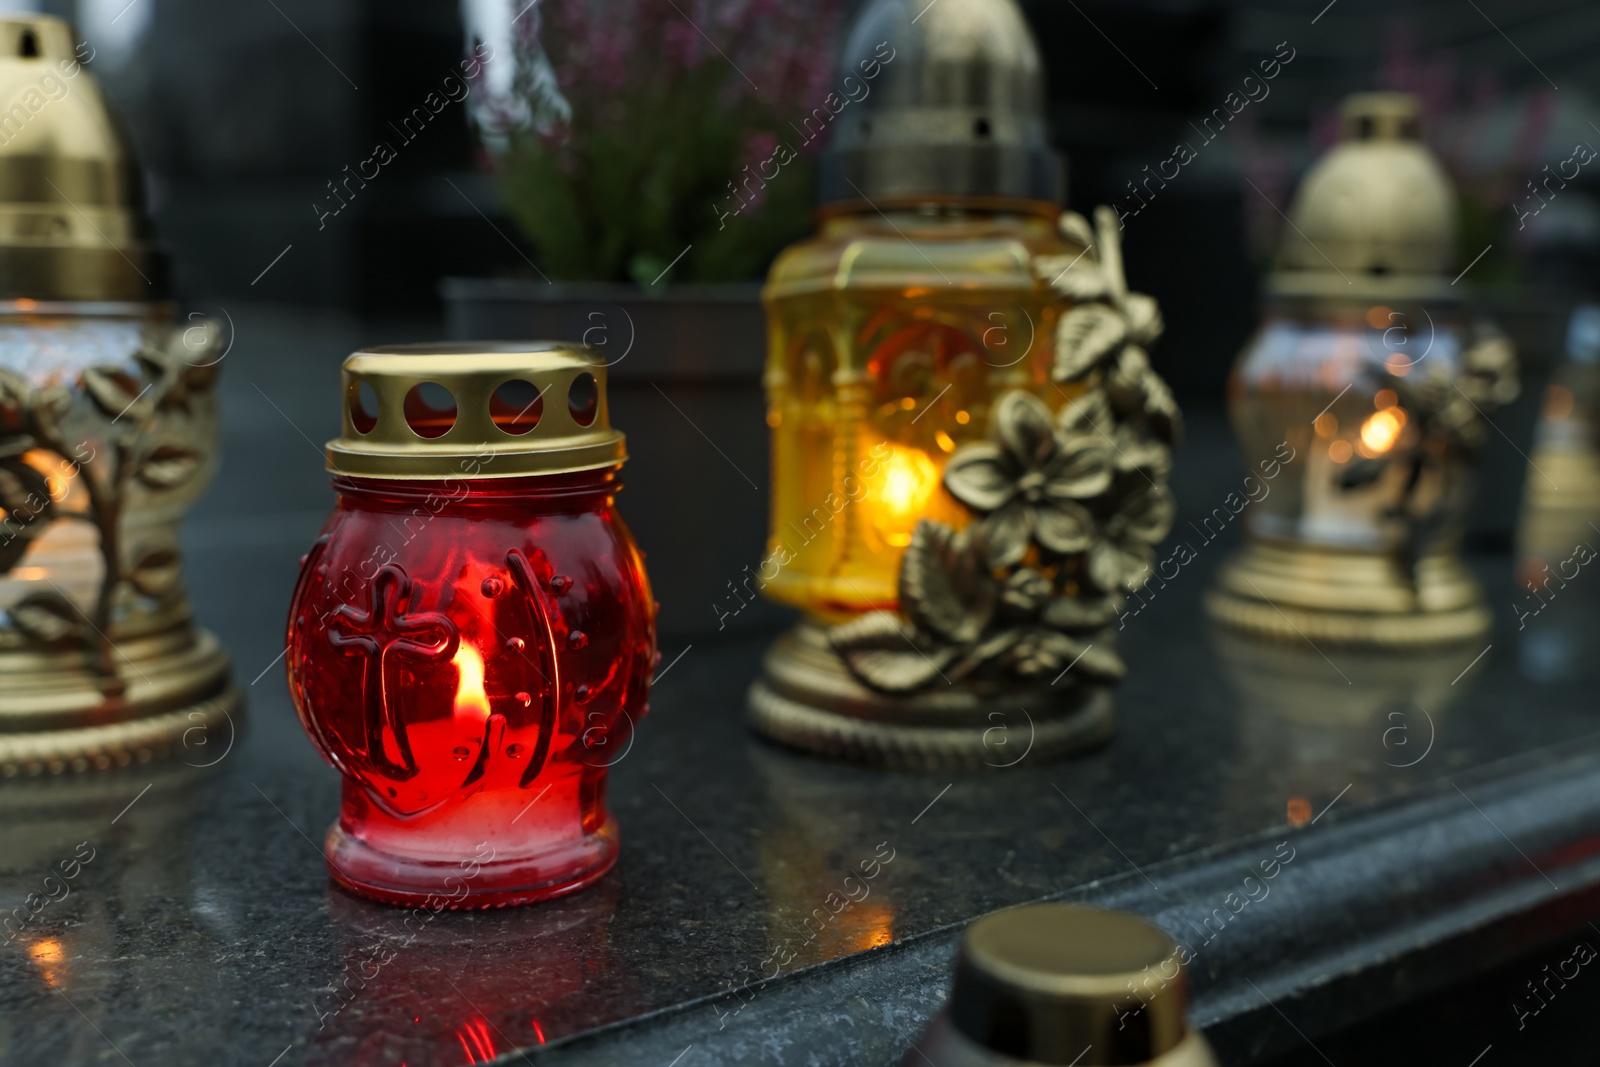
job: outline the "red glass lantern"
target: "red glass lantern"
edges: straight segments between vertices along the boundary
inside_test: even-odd
[[[323,754],[344,776],[342,809],[325,842],[329,868],[336,881],[358,893],[391,903],[467,909],[523,903],[577,890],[603,875],[618,855],[617,827],[606,806],[606,775],[645,710],[655,650],[655,609],[640,556],[614,505],[625,442],[609,424],[602,364],[583,346],[531,343],[401,346],[358,351],[344,363],[344,433],[326,451],[339,503],[302,567],[288,622],[290,688],[303,725]]]

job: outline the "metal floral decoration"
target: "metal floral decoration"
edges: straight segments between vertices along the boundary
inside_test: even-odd
[[[829,640],[856,679],[880,693],[901,694],[970,677],[1029,681],[1066,674],[1071,667],[1085,683],[1117,682],[1125,673],[1111,627],[1128,595],[1143,587],[1151,575],[1155,548],[1172,526],[1176,507],[1164,482],[1182,422],[1170,389],[1151,367],[1145,348],[1162,333],[1162,320],[1154,298],[1127,290],[1115,213],[1101,206],[1092,229],[1082,215],[1064,212],[1058,224],[1062,234],[1085,248],[1077,257],[1040,256],[1034,271],[1073,306],[1058,321],[1053,384],[1068,399],[1054,415],[1044,400],[1028,390],[1009,390],[996,403],[987,441],[965,444],[953,454],[944,472],[943,487],[973,515],[964,528],[929,520],[920,521],[902,559],[898,583],[900,612],[876,611],[831,628]]]

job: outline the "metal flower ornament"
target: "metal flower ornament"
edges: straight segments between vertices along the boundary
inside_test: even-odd
[[[1051,684],[1070,674],[1081,684],[1114,683],[1125,674],[1111,626],[1128,596],[1147,584],[1158,545],[1171,528],[1176,508],[1165,483],[1181,419],[1170,389],[1151,367],[1145,350],[1162,332],[1162,319],[1153,298],[1126,289],[1115,213],[1102,206],[1092,227],[1080,214],[1064,213],[1058,225],[1064,236],[1084,247],[1076,257],[1038,257],[1034,272],[1070,304],[1057,325],[1052,379],[1056,395],[1067,398],[1057,411],[1032,391],[1012,389],[995,402],[986,441],[967,443],[954,452],[943,474],[943,487],[971,513],[964,527],[921,520],[903,556],[898,579],[899,612],[877,611],[832,628],[829,641],[857,680],[878,692],[900,694],[963,680]]]

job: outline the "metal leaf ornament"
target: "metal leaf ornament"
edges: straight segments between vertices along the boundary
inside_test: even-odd
[[[929,684],[936,678],[962,677],[971,672],[972,665],[954,668],[955,661],[979,644],[994,615],[1001,594],[984,564],[984,546],[974,543],[972,532],[955,530],[946,524],[924,521],[917,525],[901,562],[899,584],[901,605],[907,618],[887,611],[873,612],[832,629],[830,641],[857,677],[873,688],[890,693],[910,692]]]
[[[918,524],[902,559],[899,578],[900,613],[880,611],[832,628],[829,641],[859,682],[882,693],[908,693],[969,678],[1032,684],[1114,683],[1125,674],[1112,627],[1128,595],[1148,582],[1157,545],[1170,530],[1176,508],[1164,482],[1182,422],[1170,390],[1151,366],[1145,349],[1162,333],[1162,317],[1152,297],[1126,291],[1115,212],[1100,207],[1093,227],[1079,214],[1063,214],[1058,227],[1067,241],[1084,246],[1076,256],[1038,257],[1033,268],[1066,305],[1057,328],[1052,378],[1066,401],[1055,414],[1036,393],[1017,388],[1001,395],[991,409],[988,440],[962,445],[945,465],[944,487],[972,516],[964,529],[925,519]]]
[[[1121,349],[1128,336],[1126,318],[1114,308],[1100,304],[1084,304],[1069,311],[1061,317],[1057,328],[1055,378],[1060,379],[1074,379],[1086,374],[1106,358]]]
[[[902,609],[918,628],[957,645],[975,641],[991,620],[1001,596],[982,563],[983,552],[971,543],[971,535],[939,523],[923,522],[918,524],[902,559],[899,585]]]

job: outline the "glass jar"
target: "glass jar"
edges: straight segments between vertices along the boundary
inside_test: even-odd
[[[1339,549],[1394,551],[1408,543],[1414,516],[1433,515],[1423,556],[1459,539],[1461,521],[1471,498],[1471,469],[1442,463],[1389,463],[1365,471],[1363,464],[1414,455],[1427,446],[1423,424],[1387,383],[1391,376],[1407,382],[1452,382],[1463,377],[1464,324],[1458,309],[1351,303],[1322,307],[1282,300],[1271,306],[1260,329],[1241,355],[1230,383],[1230,411],[1247,467],[1259,479],[1277,463],[1284,470],[1258,502],[1252,502],[1246,522],[1255,537]]]
[[[603,368],[577,348],[528,351],[502,345],[480,368],[436,347],[360,352],[346,364],[346,439],[329,445],[337,507],[305,561],[292,604],[288,636],[290,688],[302,723],[323,754],[344,776],[342,809],[326,840],[329,869],[341,885],[383,901],[473,908],[522,903],[577,890],[600,877],[617,859],[617,828],[604,799],[607,770],[627,749],[646,704],[655,654],[654,607],[640,554],[614,507],[622,440],[604,420]],[[388,433],[437,430],[447,414],[439,448],[385,447]],[[348,472],[408,455],[416,477]],[[512,381],[533,391],[521,414],[496,402]],[[430,408],[417,397],[423,380],[448,391],[452,405]],[[363,441],[362,384],[375,389],[377,410]],[[588,466],[570,470],[574,438],[587,438]],[[405,418],[384,414],[386,403],[401,399]],[[542,404],[547,393],[572,397],[569,404]],[[439,477],[453,463],[462,477]]]

